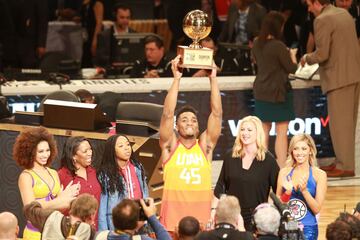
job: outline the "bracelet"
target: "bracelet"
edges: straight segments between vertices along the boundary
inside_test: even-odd
[[[289,201],[291,196],[291,194],[287,194],[285,191],[281,196],[280,198],[282,202],[286,202],[285,203]]]
[[[211,210],[212,212],[212,210],[216,210],[216,208],[212,207]]]

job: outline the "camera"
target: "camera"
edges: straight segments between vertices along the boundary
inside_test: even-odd
[[[141,202],[140,204],[140,199],[135,199],[137,200],[133,200],[139,205],[139,221],[146,221],[147,219],[147,217],[145,213],[143,208],[142,207]],[[146,206],[150,206],[150,203],[148,199],[143,199],[144,203],[145,201]]]
[[[302,230],[300,229],[299,222],[295,220],[292,216],[290,211],[287,205],[282,203],[278,198],[272,191],[270,194],[271,199],[273,200],[274,204],[280,213],[281,217],[280,223],[279,236],[284,240],[305,240]]]

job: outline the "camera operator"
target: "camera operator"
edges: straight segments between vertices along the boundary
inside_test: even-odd
[[[202,232],[194,239],[199,240],[215,240],[219,239],[236,240],[250,240],[254,239],[251,233],[245,231],[243,219],[240,213],[240,207],[238,199],[234,196],[228,195],[224,197],[221,197],[219,201],[216,209],[215,218],[215,229],[208,231]]]
[[[138,235],[137,230],[141,228],[144,224],[144,220],[139,217],[142,215],[141,210],[147,218],[149,224],[154,231],[156,236],[156,239],[161,240],[171,240],[170,236],[163,226],[161,225],[156,216],[156,208],[154,204],[154,200],[151,198],[147,198],[146,200],[147,204],[143,199],[140,199],[140,207],[136,200],[124,199],[118,204],[113,208],[112,213],[113,223],[116,230],[113,231],[106,230],[101,232],[96,236],[95,240],[106,240],[104,239],[113,240],[128,240],[133,239],[150,240],[154,239],[146,235]]]
[[[281,217],[279,211],[272,205],[268,203],[262,203],[255,208],[253,215],[253,224],[255,228],[255,232],[258,240],[280,240],[279,235],[278,237],[278,232],[280,224],[280,219]]]

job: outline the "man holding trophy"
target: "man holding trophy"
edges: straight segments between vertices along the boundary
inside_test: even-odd
[[[161,223],[165,226],[168,231],[173,232],[179,221],[186,216],[193,216],[199,220],[201,224],[206,224],[210,217],[211,200],[213,195],[211,188],[211,164],[213,151],[221,132],[222,112],[221,98],[216,77],[216,66],[213,65],[212,56],[212,51],[198,47],[196,43],[210,33],[211,25],[206,14],[198,10],[194,10],[186,15],[183,28],[186,33],[190,32],[194,42],[190,47],[183,47],[178,51],[179,55],[172,60],[171,64],[174,79],[172,84],[165,99],[163,113],[160,125],[160,146],[162,150],[161,158],[163,163],[163,170],[164,186],[160,218]],[[199,127],[196,110],[190,106],[184,106],[177,111],[176,116],[176,131],[174,131],[174,118],[182,71],[182,67],[201,68],[199,69],[207,68],[211,89],[210,100],[211,112],[208,119],[207,128],[203,133],[199,135]],[[208,62],[210,57],[212,62]]]

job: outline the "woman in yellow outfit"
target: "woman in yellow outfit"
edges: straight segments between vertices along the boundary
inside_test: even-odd
[[[80,188],[79,184],[74,184],[70,183],[63,192],[62,189],[57,172],[49,167],[57,154],[56,142],[51,134],[45,129],[45,128],[39,127],[41,128],[30,128],[20,133],[16,140],[13,150],[13,156],[19,166],[24,168],[18,179],[18,184],[22,199],[24,205],[31,203],[33,201],[37,201],[41,204],[43,208],[52,209],[61,209],[68,208],[70,203],[78,194]],[[41,240],[41,233],[28,221],[23,234],[23,240]]]

